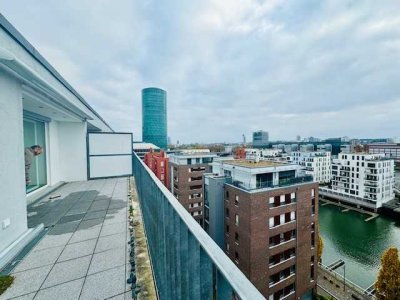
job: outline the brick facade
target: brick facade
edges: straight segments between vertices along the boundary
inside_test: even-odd
[[[317,265],[317,248],[318,226],[318,183],[313,183],[295,185],[284,188],[274,189],[257,192],[249,192],[230,185],[225,184],[225,250],[227,254],[268,300],[270,295],[280,291],[286,287],[289,295],[288,299],[295,299],[314,289],[316,285]],[[287,218],[294,211],[296,219],[270,229],[269,219],[284,214]],[[270,276],[294,266],[295,270],[294,274],[270,286]],[[294,203],[279,205],[275,207],[269,203],[271,197],[279,197],[284,194],[287,200],[293,192],[296,199]],[[295,230],[295,239],[291,239],[276,246],[271,247],[269,238],[286,233],[288,237]],[[270,266],[270,258],[275,259],[277,254],[288,255],[293,252],[294,255]],[[294,283],[295,293],[290,293],[288,287]],[[315,247],[311,246],[312,231],[314,234]],[[314,280],[311,279],[311,268],[314,268]],[[271,299],[279,299],[277,294]],[[238,218],[238,225],[236,225],[236,214]],[[311,194],[314,189],[314,198]]]
[[[170,162],[171,192],[192,216],[203,226],[203,211],[204,203],[203,186],[204,188],[203,174],[211,172],[211,166],[207,164],[178,165]]]

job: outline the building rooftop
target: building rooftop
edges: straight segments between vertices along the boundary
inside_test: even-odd
[[[223,161],[226,164],[243,167],[250,168],[259,168],[274,167],[278,167],[288,165],[287,163],[274,161],[262,160],[255,162],[254,160],[240,159],[235,159],[237,160]]]
[[[155,150],[161,149],[159,147],[151,143],[141,142],[134,142],[133,145],[133,149],[136,150],[146,150],[151,148]]]

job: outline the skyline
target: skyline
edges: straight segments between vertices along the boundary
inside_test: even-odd
[[[229,142],[240,141],[243,132],[249,141],[252,131],[261,129],[270,132],[270,140],[293,140],[296,135],[326,138],[344,136],[370,138],[398,136],[398,116],[400,112],[399,87],[396,80],[399,73],[400,19],[396,14],[400,3],[351,2],[339,3],[332,1],[308,3],[291,3],[284,1],[270,1],[263,5],[256,1],[242,1],[235,3],[219,3],[215,1],[181,3],[175,2],[161,3],[150,1],[135,3],[125,1],[93,7],[90,1],[68,1],[62,8],[48,0],[34,5],[27,1],[0,1],[1,12],[77,90],[110,124],[117,131],[133,131],[135,141],[141,139],[141,89],[150,86],[157,86],[168,91],[168,132],[174,142],[188,143]]]

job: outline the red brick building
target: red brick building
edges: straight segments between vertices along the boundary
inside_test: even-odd
[[[169,160],[164,151],[156,152],[154,152],[151,148],[150,152],[145,154],[144,159],[145,164],[149,167],[161,182],[169,189],[170,189],[170,185],[169,174],[168,170]]]
[[[213,172],[231,177],[231,183],[225,183],[224,193],[225,241],[225,252],[268,300],[285,299],[312,299],[312,294],[316,287],[317,271],[318,203],[318,183],[312,181],[312,177],[301,175],[296,166],[289,164],[267,161],[230,160],[213,166]]]

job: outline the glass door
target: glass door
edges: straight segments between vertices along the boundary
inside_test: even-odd
[[[46,123],[24,117],[23,121],[24,137],[25,164],[26,182],[26,192],[29,193],[47,184],[46,150],[45,148],[46,144],[45,134],[45,124]],[[40,146],[43,150],[40,155],[34,155],[33,152],[32,146]]]

